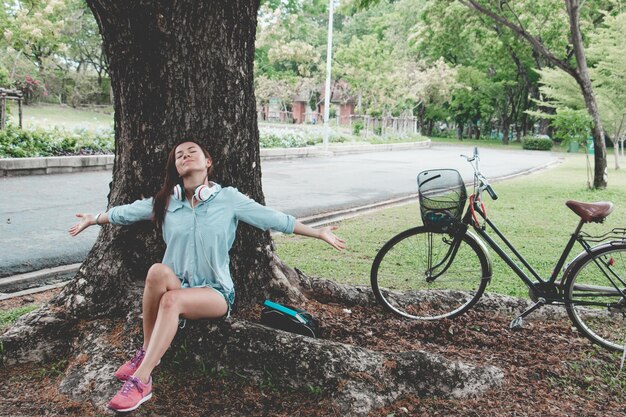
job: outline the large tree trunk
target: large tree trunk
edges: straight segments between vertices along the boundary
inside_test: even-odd
[[[180,139],[193,138],[206,145],[213,157],[218,182],[225,186],[233,185],[257,201],[263,203],[257,121],[253,83],[253,64],[258,2],[252,0],[197,2],[193,1],[163,2],[159,1],[89,0],[89,5],[98,23],[109,62],[115,112],[115,143],[116,155],[109,197],[109,207],[131,202],[142,197],[155,195],[163,180],[167,153]],[[74,279],[51,304],[48,313],[56,320],[73,322],[87,318],[123,316],[137,309],[146,272],[152,264],[161,260],[164,248],[162,240],[150,223],[127,227],[104,226],[97,241]],[[231,270],[237,290],[236,307],[252,304],[275,290],[289,293],[290,297],[298,297],[297,286],[289,284],[286,278],[290,273],[274,255],[269,233],[241,224],[231,255]],[[62,344],[70,345],[71,337],[49,342],[50,351],[62,351]]]
[[[213,157],[218,181],[225,186],[232,185],[263,204],[256,110],[252,80],[257,7],[256,1],[167,2],[151,1],[134,2],[94,0],[88,2],[98,22],[109,61],[115,108],[116,156],[108,206],[129,203],[141,197],[154,195],[162,183],[167,153],[175,143],[186,138],[194,138],[205,145]],[[78,315],[110,312],[115,309],[127,310],[124,288],[133,281],[142,281],[149,266],[161,258],[163,247],[161,239],[149,224],[128,228],[106,226],[79,273],[80,279],[65,292],[75,298],[77,293],[85,296],[84,304],[72,303]],[[242,225],[232,255],[232,271],[237,290],[237,304],[251,303],[261,298],[272,274],[270,235]]]

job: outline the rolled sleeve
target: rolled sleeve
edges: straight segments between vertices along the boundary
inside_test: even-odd
[[[235,189],[233,189],[234,209],[235,215],[237,219],[260,229],[265,230],[271,229],[285,233],[293,233],[295,226],[295,218],[292,216],[262,205],[244,195]]]
[[[130,204],[111,208],[108,212],[109,222],[116,225],[129,225],[141,221],[151,220],[153,216],[153,198],[147,198],[149,199],[138,200]]]

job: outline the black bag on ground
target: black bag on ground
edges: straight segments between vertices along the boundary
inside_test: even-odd
[[[312,315],[303,310],[288,306],[286,306],[267,300],[263,304],[263,308],[261,314],[261,324],[274,328],[298,334],[315,338],[319,337],[319,323]]]

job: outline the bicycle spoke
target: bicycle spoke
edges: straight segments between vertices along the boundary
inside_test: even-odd
[[[567,280],[566,287],[568,302],[568,312],[573,321],[581,332],[592,340],[610,349],[623,351],[626,341],[626,299],[624,295],[626,291],[626,243],[610,245],[596,249],[591,254],[581,259],[577,265],[573,267],[571,275]]]
[[[377,298],[389,309],[406,317],[428,319],[451,317],[461,313],[470,306],[482,293],[484,285],[481,279],[486,263],[483,252],[463,240],[455,258],[450,257],[453,239],[448,239],[446,234],[428,232],[419,227],[399,235],[382,248],[375,261],[372,270],[372,285]]]

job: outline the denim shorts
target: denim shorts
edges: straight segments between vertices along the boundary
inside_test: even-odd
[[[224,298],[226,302],[227,306],[227,310],[226,317],[229,318],[231,314],[232,308],[235,298],[235,293],[234,289],[227,293],[220,285],[216,284],[208,284],[196,287],[190,287],[187,281],[178,277],[181,281],[181,288],[211,288],[221,294]]]
[[[227,311],[226,317],[229,318],[231,314],[232,307],[234,303],[235,297],[235,293],[234,289],[232,290],[228,293],[223,290],[222,287],[209,285],[208,284],[207,288],[212,288],[223,296],[226,302],[228,308]]]

